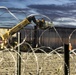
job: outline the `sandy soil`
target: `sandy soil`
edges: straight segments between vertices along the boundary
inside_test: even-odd
[[[64,62],[65,64],[64,59],[64,54],[53,54],[39,53],[23,53],[22,51],[21,56],[21,75],[64,75]],[[17,75],[17,53],[13,52],[5,51],[7,52],[0,52],[0,75]],[[72,54],[71,53],[70,60],[70,75],[76,75],[76,55]]]

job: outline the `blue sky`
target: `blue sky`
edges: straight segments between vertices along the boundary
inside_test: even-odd
[[[68,25],[72,26],[76,26],[76,0],[0,0],[0,7],[3,6],[7,7],[15,16],[21,20],[25,18],[27,16],[31,14],[42,14],[47,16],[53,21],[54,25],[64,26],[68,26]],[[0,8],[0,26],[5,26],[3,25],[8,26],[6,25],[10,26],[10,25],[12,26],[16,24],[17,23],[19,22],[17,21],[8,13],[7,14],[7,10],[2,8]]]

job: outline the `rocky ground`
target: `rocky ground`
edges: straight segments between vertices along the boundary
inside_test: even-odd
[[[64,75],[64,62],[65,64],[64,59],[64,54],[60,54],[58,53],[56,54],[52,53],[54,54],[50,53],[52,54],[40,53],[26,53],[22,52],[20,58],[21,56],[21,75]],[[1,51],[0,54],[0,75],[17,75],[17,53],[15,52],[3,51],[5,52]],[[70,57],[70,75],[76,75],[76,55],[75,54],[71,54]]]

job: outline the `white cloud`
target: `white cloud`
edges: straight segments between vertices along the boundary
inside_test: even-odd
[[[63,17],[61,18],[56,18],[53,23],[56,25],[67,25],[76,26],[76,19],[73,18],[69,18]]]
[[[72,21],[76,21],[76,19],[67,17],[63,17],[61,18],[57,18],[56,21],[67,21],[65,22],[69,21],[67,22]]]
[[[76,11],[76,10],[72,10],[69,12],[75,13]]]

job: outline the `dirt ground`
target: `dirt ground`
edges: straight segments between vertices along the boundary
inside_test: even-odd
[[[21,75],[64,75],[64,63],[65,65],[64,58],[64,54],[62,54],[56,53],[58,54],[50,53],[51,54],[43,53],[26,53],[22,52],[21,55],[19,55],[21,58],[21,69],[20,67],[21,71]],[[16,52],[4,51],[5,52],[1,51],[0,54],[0,75],[17,75],[17,69],[18,71],[17,64],[18,60],[17,59],[17,53]],[[70,75],[76,75],[76,55],[74,54],[70,54]],[[69,73],[69,70],[68,71]]]

